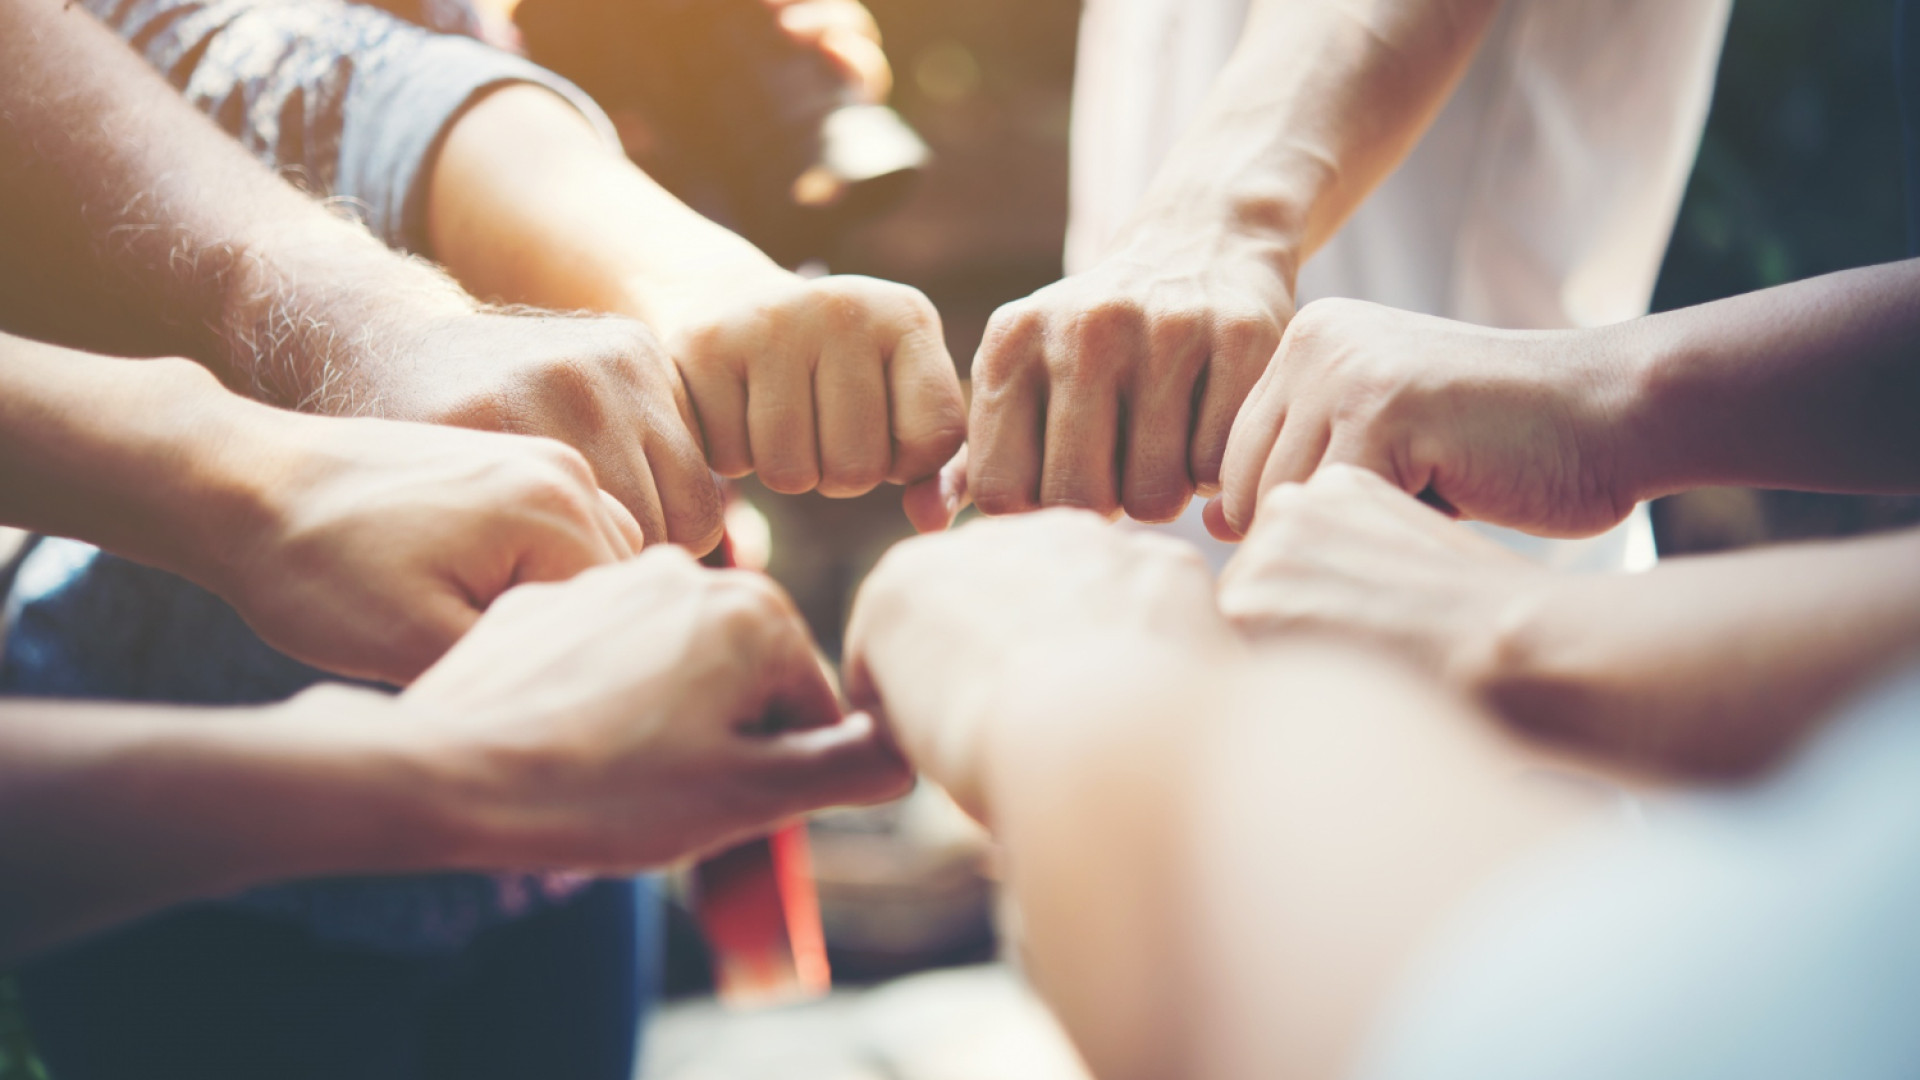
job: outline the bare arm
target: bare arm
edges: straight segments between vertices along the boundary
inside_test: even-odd
[[[591,566],[631,556],[643,541],[631,516],[596,487],[586,462],[571,449],[547,440],[375,420],[299,416],[235,396],[191,361],[109,359],[0,334],[0,523],[80,539],[189,579],[228,601],[274,647],[335,673],[404,684],[444,653],[503,591],[522,582],[562,579]]]
[[[1522,778],[1544,762],[1471,709],[1393,666],[1354,652],[1297,642],[1265,652],[1239,646],[1210,612],[1205,575],[1172,549],[1059,518],[1010,531],[970,525],[937,545],[914,540],[876,570],[856,607],[849,692],[889,717],[914,762],[990,825],[1004,845],[1030,972],[1099,1077],[1336,1076],[1350,1066],[1382,1003],[1419,947],[1473,890],[1512,860],[1557,835],[1584,811]]]
[[[509,594],[445,660],[397,699],[359,689],[321,687],[279,706],[225,711],[0,702],[0,962],[172,902],[299,876],[445,870],[566,869],[615,873],[661,865],[744,837],[814,808],[897,796],[906,779],[901,761],[866,718],[843,719],[798,614],[763,576],[704,571],[683,553],[663,549],[557,586],[533,586]],[[785,727],[762,734],[746,729],[776,717]]]
[[[12,75],[0,89],[0,312],[15,330],[137,354],[178,353],[206,364],[229,386],[274,403],[316,412],[388,417],[552,436],[585,454],[600,484],[628,506],[650,543],[670,539],[704,550],[719,539],[720,505],[677,372],[645,327],[631,320],[515,316],[487,313],[455,285],[428,267],[392,254],[359,227],[338,219],[252,161],[91,16],[49,0],[27,0],[0,8],[0,62]]]
[[[444,315],[470,312],[471,300],[430,273],[395,259],[363,231],[333,216],[268,173],[203,118],[87,12],[47,0],[28,0],[0,8],[0,62],[9,71],[0,123],[0,194],[8,238],[3,300],[20,327],[107,346],[138,343],[140,353],[177,352],[207,362],[227,383],[292,403],[314,396],[330,377],[343,380],[349,372],[317,370],[345,358],[301,340],[310,329],[331,328],[343,308],[397,309]]]
[[[565,101],[541,87],[522,85],[498,89],[456,121],[433,167],[427,214],[434,253],[460,281],[481,296],[559,308],[614,312],[637,317],[660,332],[691,394],[712,465],[725,476],[755,473],[775,492],[859,496],[885,480],[904,485],[934,475],[963,439],[964,413],[957,375],[945,347],[939,317],[922,294],[907,286],[852,276],[807,281],[781,268],[751,244],[683,205],[611,146]]]
[[[347,872],[398,872],[442,865],[459,835],[454,815],[434,803],[423,787],[442,771],[422,755],[403,710],[372,692],[331,689],[263,710],[196,710],[11,701],[0,706],[0,963],[85,932],[174,903],[275,880]]]
[[[1574,576],[1548,573],[1426,508],[1369,472],[1336,467],[1272,493],[1250,538],[1221,581],[1221,606],[1244,628],[1258,635],[1307,631],[1344,635],[1391,647],[1527,730],[1649,767],[1686,773],[1748,774],[1777,760],[1847,697],[1920,649],[1920,532],[1673,561],[1640,575]]]
[[[1735,298],[1596,329],[1547,332],[1498,331],[1346,300],[1319,303],[1300,313],[1236,423],[1226,459],[1222,501],[1209,515],[1218,533],[1238,535],[1250,527],[1261,495],[1284,483],[1304,481],[1325,464],[1353,464],[1376,471],[1410,494],[1429,491],[1465,516],[1547,535],[1590,535],[1617,522],[1642,500],[1710,484],[1848,492],[1920,492],[1920,260],[1840,272]]]
[[[1464,73],[1497,8],[1497,0],[1255,0],[1238,48],[1198,118],[1156,178],[1135,217],[1099,264],[998,312],[977,359],[967,489],[989,514],[1065,504],[1155,521],[1172,518],[1195,492],[1213,493],[1232,421],[1292,318],[1296,271],[1411,149]],[[1118,471],[1112,465],[1121,444],[1127,451]]]

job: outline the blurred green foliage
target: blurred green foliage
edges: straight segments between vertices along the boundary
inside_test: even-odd
[[[0,1080],[48,1080],[47,1074],[35,1055],[20,1009],[16,987],[11,979],[0,977]]]

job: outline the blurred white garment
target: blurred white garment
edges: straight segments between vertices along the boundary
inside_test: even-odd
[[[1410,156],[1302,271],[1298,301],[1341,295],[1505,329],[1553,329],[1595,326],[1645,315],[1704,126],[1732,0],[1509,0],[1449,103]],[[1124,224],[1235,49],[1249,0],[1085,0],[1073,110],[1071,212],[1065,267],[1071,274],[1094,264]],[[1488,530],[1518,549],[1569,569],[1642,569],[1653,560],[1651,532],[1644,508],[1614,532],[1586,541],[1543,541],[1502,530]],[[1217,565],[1230,549],[1206,539],[1196,506],[1172,529],[1200,543]]]

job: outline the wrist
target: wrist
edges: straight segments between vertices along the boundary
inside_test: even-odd
[[[1154,216],[1142,219],[1120,236],[1103,262],[1129,264],[1147,268],[1200,268],[1224,280],[1231,280],[1236,289],[1256,295],[1282,325],[1292,318],[1300,259],[1298,247],[1287,237],[1237,227],[1230,222],[1198,215]]]
[[[1441,672],[1442,682],[1463,695],[1481,703],[1519,729],[1542,736],[1564,737],[1581,723],[1582,680],[1575,676],[1580,637],[1567,637],[1564,627],[1589,625],[1595,621],[1581,610],[1579,593],[1565,588],[1567,578],[1541,571],[1537,581],[1508,595],[1494,608],[1492,616],[1478,632],[1464,634]]]
[[[309,804],[315,821],[301,845],[310,853],[300,874],[391,873],[488,868],[474,822],[436,726],[424,722],[418,707],[382,692],[325,682],[275,707],[250,737],[252,751],[279,763],[284,798],[294,807]]]
[[[728,233],[704,243],[686,245],[678,251],[673,266],[633,266],[619,280],[619,294],[610,310],[640,320],[667,342],[711,323],[718,315],[755,296],[766,296],[799,287],[805,279],[782,267],[741,238]]]
[[[358,226],[330,218],[259,230],[246,242],[229,279],[219,327],[224,381],[265,402],[302,411],[350,415],[378,407],[380,374],[395,363],[391,342],[399,334],[431,319],[473,313],[479,306],[442,272],[392,253]]]
[[[1616,373],[1618,390],[1611,438],[1618,463],[1619,485],[1629,502],[1640,502],[1685,490],[1703,482],[1702,464],[1689,442],[1689,433],[1704,429],[1703,419],[1721,411],[1711,387],[1697,386],[1690,377],[1690,346],[1675,321],[1656,315],[1588,332],[1602,339],[1608,368]]]
[[[1291,302],[1301,266],[1308,254],[1309,198],[1273,191],[1250,194],[1223,193],[1212,180],[1186,184],[1175,179],[1155,187],[1115,244],[1115,250],[1137,250],[1152,256],[1190,244],[1245,267],[1257,267],[1265,271]]]

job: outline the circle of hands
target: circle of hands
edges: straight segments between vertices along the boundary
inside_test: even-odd
[[[1622,519],[1638,498],[1607,445],[1606,360],[1581,358],[1552,336],[1487,331],[1357,303],[1314,304],[1293,318],[1259,373],[1241,370],[1263,336],[1244,317],[1120,304],[1099,318],[1077,317],[1070,287],[1014,304],[996,316],[978,359],[970,419],[933,307],[912,288],[861,278],[789,279],[742,289],[737,308],[698,314],[660,338],[625,318],[471,314],[420,331],[416,351],[461,356],[462,363],[416,365],[416,386],[381,388],[389,420],[300,421],[285,430],[312,441],[234,572],[239,609],[272,644],[331,670],[405,686],[402,697],[544,797],[550,829],[527,844],[530,861],[584,868],[643,866],[723,845],[815,808],[895,798],[920,769],[982,817],[983,749],[1019,670],[1122,632],[1184,652],[1249,649],[1271,634],[1361,635],[1438,670],[1475,626],[1495,622],[1544,572],[1448,519],[1463,516],[1560,536],[1598,532]],[[855,496],[894,482],[923,535],[889,552],[861,589],[846,640],[844,687],[837,686],[791,601],[763,574],[699,566],[724,531],[719,475],[758,474],[773,491]],[[1209,496],[1208,526],[1245,543],[1218,583],[1190,544],[1110,524],[1125,511],[1166,521],[1198,494]],[[947,531],[969,494],[990,491],[1003,515]],[[1223,382],[1248,387],[1223,431],[1215,389]],[[302,423],[355,425],[356,438],[322,440]],[[1098,479],[1089,486],[1057,472],[1062,456]],[[1025,442],[1003,437],[1012,423],[1032,430]],[[1187,401],[1185,414],[1140,403]],[[966,432],[999,433],[968,450]]]

